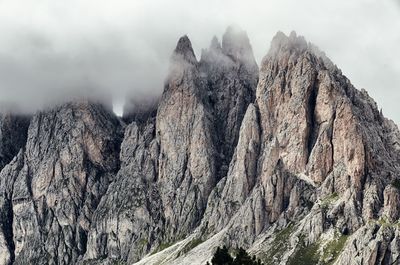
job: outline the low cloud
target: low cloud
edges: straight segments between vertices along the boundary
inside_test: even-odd
[[[267,52],[272,38],[278,30],[288,33],[293,30],[318,46],[343,70],[356,87],[367,89],[378,102],[386,115],[400,123],[400,114],[396,103],[400,101],[400,51],[397,46],[400,41],[400,1],[357,0],[340,3],[333,1],[323,3],[317,0],[302,1],[288,0],[261,1],[217,0],[196,1],[192,0],[127,1],[81,0],[59,1],[47,0],[0,0],[0,102],[13,102],[29,112],[52,102],[78,96],[97,96],[112,95],[120,106],[126,94],[152,96],[159,95],[162,91],[170,56],[180,35],[189,34],[198,59],[202,48],[207,48],[214,35],[221,36],[229,24],[237,24],[247,31],[258,63]]]

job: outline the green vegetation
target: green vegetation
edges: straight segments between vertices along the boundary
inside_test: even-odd
[[[86,260],[81,264],[86,265],[87,265],[103,263],[105,262],[105,259],[100,258],[98,259]],[[125,265],[128,264],[124,261],[120,260],[116,260],[112,259],[114,260],[109,260],[107,264],[114,265]]]
[[[192,249],[199,245],[199,244],[203,243],[203,240],[200,238],[196,238],[187,243],[179,253],[178,255],[186,254],[188,252]],[[178,239],[177,241],[171,242],[162,242],[156,249],[152,251],[150,255],[153,255],[167,248],[168,248],[176,243],[182,239]],[[140,241],[139,244],[141,243]]]
[[[173,245],[175,243],[173,242],[168,242],[164,243],[164,242],[162,243],[150,254],[153,255]]]
[[[322,208],[326,208],[333,203],[338,200],[339,196],[336,192],[335,192],[331,194],[326,197],[322,200],[321,199],[321,204]]]
[[[315,243],[307,245],[306,244],[304,240],[304,236],[303,235],[300,239],[299,245],[297,250],[293,256],[289,259],[288,264],[291,265],[308,265],[317,264],[319,260],[319,256],[318,252],[319,246],[317,243]]]
[[[306,245],[304,238],[304,236],[300,237],[300,241],[296,251],[294,255],[290,258],[288,264],[291,265],[308,265],[315,264],[328,265],[332,265],[336,260],[339,256],[342,251],[349,236],[347,235],[343,235],[336,231],[335,234],[334,239],[328,242],[323,246],[321,248],[321,243],[322,242],[318,241],[314,243]]]
[[[142,248],[148,245],[148,241],[145,239],[141,239],[140,241],[139,239],[138,246],[140,248]]]
[[[382,216],[378,219],[370,219],[368,222],[369,225],[376,224],[380,226],[381,228],[394,227],[400,227],[400,220],[399,220],[392,222],[391,222],[387,216]]]
[[[400,180],[399,179],[395,179],[391,184],[391,185],[399,190],[400,190]]]
[[[347,235],[337,235],[339,236],[335,239],[326,244],[326,245],[323,250],[322,260],[325,262],[324,264],[330,265],[334,263],[342,251],[349,236]]]
[[[388,227],[392,225],[388,219],[389,218],[387,218],[384,216],[383,216],[378,219],[380,220],[377,220],[377,223],[382,227]]]
[[[293,224],[289,224],[289,226],[276,233],[275,237],[272,243],[271,242],[271,247],[268,251],[263,257],[263,261],[264,261],[266,265],[272,265],[276,264],[276,261],[280,259],[285,251],[288,247],[289,245],[289,241],[288,241],[294,229],[294,225]]]
[[[223,248],[218,247],[213,257],[212,256],[211,264],[214,265],[230,265],[233,263],[233,259],[229,252],[228,248],[225,246],[223,246]],[[207,264],[209,264],[208,262]]]
[[[265,254],[261,257],[262,261],[255,257],[251,257],[240,247],[235,255],[232,255],[226,247],[218,248],[214,255],[210,265],[234,265],[238,264],[255,265],[263,264],[268,265],[273,265],[277,264],[282,260],[283,256],[291,247],[289,240],[296,228],[296,226],[290,223],[287,227],[275,233],[273,240],[268,243],[270,247]],[[298,243],[294,252],[289,258],[287,262],[288,265],[311,265],[315,264],[324,265],[333,265],[341,253],[349,237],[350,236],[342,234],[337,230],[333,233],[333,238],[326,241],[320,240],[311,244],[307,242],[305,234],[300,235]]]
[[[218,247],[213,257],[212,256],[211,264],[214,265],[263,265],[263,264],[260,259],[256,260],[258,259],[254,256],[252,258],[243,248],[239,248],[235,257],[233,258],[229,253],[229,249],[225,246],[222,248]],[[209,261],[206,265],[210,265]]]
[[[190,242],[186,244],[181,252],[182,253],[186,253],[193,249],[194,248],[204,242],[203,241],[201,238],[197,238],[190,241]]]

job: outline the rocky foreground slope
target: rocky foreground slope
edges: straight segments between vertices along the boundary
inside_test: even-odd
[[[333,63],[319,50],[294,33],[289,36],[279,33],[274,37],[269,51],[258,68],[245,32],[229,28],[220,43],[215,37],[198,62],[187,36],[180,38],[173,54],[163,94],[156,108],[151,100],[149,106],[129,107],[123,122],[104,105],[87,101],[68,103],[37,113],[23,124],[29,124],[29,128],[19,125],[19,119],[0,119],[0,126],[13,133],[0,134],[0,145],[13,147],[0,149],[0,208],[0,264],[142,264],[206,264],[217,246],[226,245],[233,251],[241,246],[261,258],[266,264],[396,264],[400,262],[400,134],[396,125],[384,117],[366,91],[357,90]]]

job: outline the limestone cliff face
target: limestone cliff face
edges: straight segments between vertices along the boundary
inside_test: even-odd
[[[186,36],[180,39],[171,60],[171,69],[166,82],[164,93],[159,106],[156,122],[157,127],[156,132],[160,147],[158,179],[168,233],[173,241],[177,237],[185,237],[187,233],[196,227],[201,219],[202,214],[206,206],[207,198],[216,181],[215,164],[215,147],[213,141],[213,130],[211,113],[204,96],[204,83],[199,74],[197,62],[189,40]]]
[[[400,231],[398,225],[400,214],[400,132],[395,124],[384,117],[366,91],[358,91],[333,63],[316,47],[295,34],[278,33],[272,41],[270,50],[263,60],[259,71],[254,59],[248,38],[243,31],[229,27],[220,44],[215,37],[198,62],[187,35],[180,39],[173,54],[163,93],[156,108],[149,105],[129,109],[122,122],[103,105],[84,101],[69,103],[33,115],[27,132],[17,119],[1,117],[0,162],[5,165],[0,174],[0,264],[165,264],[206,264],[217,246],[244,247],[264,260],[265,264],[396,264],[400,262]]]
[[[1,237],[6,239],[7,244],[2,244],[2,253],[9,253],[2,256],[2,264],[70,264],[75,263],[79,256],[86,252],[87,237],[93,212],[96,208],[101,198],[105,193],[109,184],[114,178],[119,166],[118,155],[121,129],[120,123],[110,112],[99,105],[82,102],[77,102],[60,106],[48,111],[40,112],[33,117],[29,126],[27,143],[25,147],[13,161],[2,170],[1,175],[2,213],[8,214],[9,219],[2,219],[4,228]]]
[[[121,145],[121,151],[120,155],[121,167],[113,183],[112,182],[93,215],[91,228],[88,239],[88,245],[83,264],[97,263],[116,260],[123,260],[130,264],[139,259],[162,242],[162,232],[164,228],[164,217],[161,200],[156,182],[157,178],[159,149],[155,136],[155,126],[154,117],[144,124],[134,122],[126,127],[124,139]]]

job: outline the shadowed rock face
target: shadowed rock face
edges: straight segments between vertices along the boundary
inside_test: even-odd
[[[367,92],[356,90],[336,66],[317,48],[294,33],[288,36],[279,32],[272,41],[270,50],[263,60],[259,71],[254,59],[249,41],[245,32],[229,27],[222,39],[222,45],[215,37],[197,62],[188,36],[181,37],[173,54],[162,97],[156,107],[135,107],[125,116],[126,126],[103,105],[82,101],[65,104],[37,114],[31,119],[25,145],[24,134],[12,129],[0,135],[0,143],[8,148],[0,149],[2,161],[6,164],[0,174],[0,264],[112,264],[116,263],[161,264],[205,264],[217,246],[244,247],[270,264],[396,264],[400,254],[400,231],[398,227],[400,194],[400,134],[396,125],[381,114]],[[1,118],[1,128],[19,128],[17,119]]]
[[[29,117],[21,115],[16,115],[9,113],[0,113],[0,170],[6,165],[18,154],[19,150],[25,146],[26,142],[27,132],[29,124]]]
[[[157,98],[150,98],[144,95],[139,96],[128,99],[128,102],[124,106],[124,111],[122,119],[128,124],[134,122],[140,123],[144,123],[151,118],[156,116],[159,99]]]
[[[208,96],[214,116],[214,125],[216,132],[216,139],[218,155],[217,163],[219,179],[226,176],[229,164],[238,141],[240,126],[248,105],[254,101],[256,88],[258,79],[258,67],[255,61],[250,43],[246,32],[229,27],[223,36],[221,45],[216,37],[214,37],[208,50],[203,50],[200,62],[200,69],[201,73],[205,78]]]
[[[98,260],[106,261],[123,260],[130,264],[137,260],[150,251],[151,247],[159,245],[162,241],[162,232],[164,228],[164,217],[161,200],[157,186],[159,146],[155,138],[155,118],[144,124],[138,124],[134,122],[126,127],[124,139],[121,145],[121,151],[120,155],[121,167],[114,182],[110,184],[108,190],[93,215],[93,219],[88,241],[88,247],[84,258],[94,263]]]

